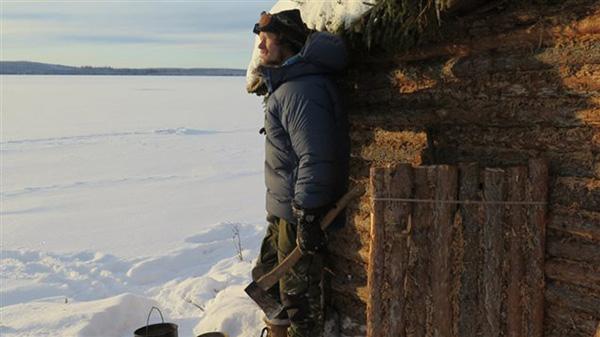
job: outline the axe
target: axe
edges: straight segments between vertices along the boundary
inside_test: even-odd
[[[268,318],[272,319],[281,313],[284,309],[283,305],[266,291],[278,282],[281,277],[298,262],[303,255],[297,245],[290,254],[279,264],[271,271],[257,280],[252,282],[245,288],[245,292],[254,300],[265,313]],[[345,208],[349,201],[363,194],[366,190],[361,186],[357,186],[348,192],[336,203],[332,209],[328,211],[321,221],[320,226],[322,230],[325,230],[341,211]]]

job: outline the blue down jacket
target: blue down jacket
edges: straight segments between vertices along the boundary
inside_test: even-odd
[[[347,61],[347,53],[342,39],[326,32],[315,32],[310,35],[302,50],[289,62],[279,67],[263,67],[259,69],[267,85],[268,91],[265,116],[266,148],[265,173],[266,187],[266,208],[268,213],[295,223],[291,206],[293,200],[300,207],[309,209],[330,206],[347,190],[349,147],[348,121],[335,84],[331,77],[345,68]],[[343,224],[344,219],[341,215],[333,224],[339,226]]]

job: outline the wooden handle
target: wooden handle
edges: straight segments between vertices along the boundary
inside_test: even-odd
[[[261,289],[266,290],[270,288],[292,267],[297,263],[302,256],[302,253],[297,245],[290,254],[279,264],[271,271],[260,278],[256,282]],[[365,193],[364,187],[360,186],[356,186],[342,197],[335,205],[323,218],[320,224],[321,229],[325,230],[337,216],[347,205],[351,200]]]

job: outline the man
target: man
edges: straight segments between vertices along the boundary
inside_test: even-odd
[[[299,10],[288,10],[273,14],[263,12],[258,23],[254,26],[254,33],[259,34],[260,64],[258,71],[266,87],[266,106],[264,130],[266,137],[265,173],[267,192],[266,197],[267,219],[269,223],[257,263],[252,272],[252,277],[256,280],[271,270],[298,245],[303,253],[301,260],[269,291],[284,304],[286,311],[275,320],[266,320],[268,335],[274,337],[318,337],[323,335],[323,307],[321,296],[323,257],[326,247],[326,238],[319,226],[320,220],[346,190],[348,173],[349,143],[347,116],[341,107],[339,95],[331,77],[345,68],[347,55],[343,42],[340,38],[328,33],[310,31],[302,21]],[[341,226],[345,219],[341,215],[331,226]]]

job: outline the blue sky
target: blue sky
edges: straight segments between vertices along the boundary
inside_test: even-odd
[[[169,0],[118,1],[114,0],[93,1],[87,0],[39,1],[15,0],[0,0],[1,18],[1,60],[24,60],[80,66],[85,65],[123,67],[218,67],[245,68],[250,60],[254,39],[251,29],[262,10],[269,10],[277,0],[239,0],[235,1]]]

